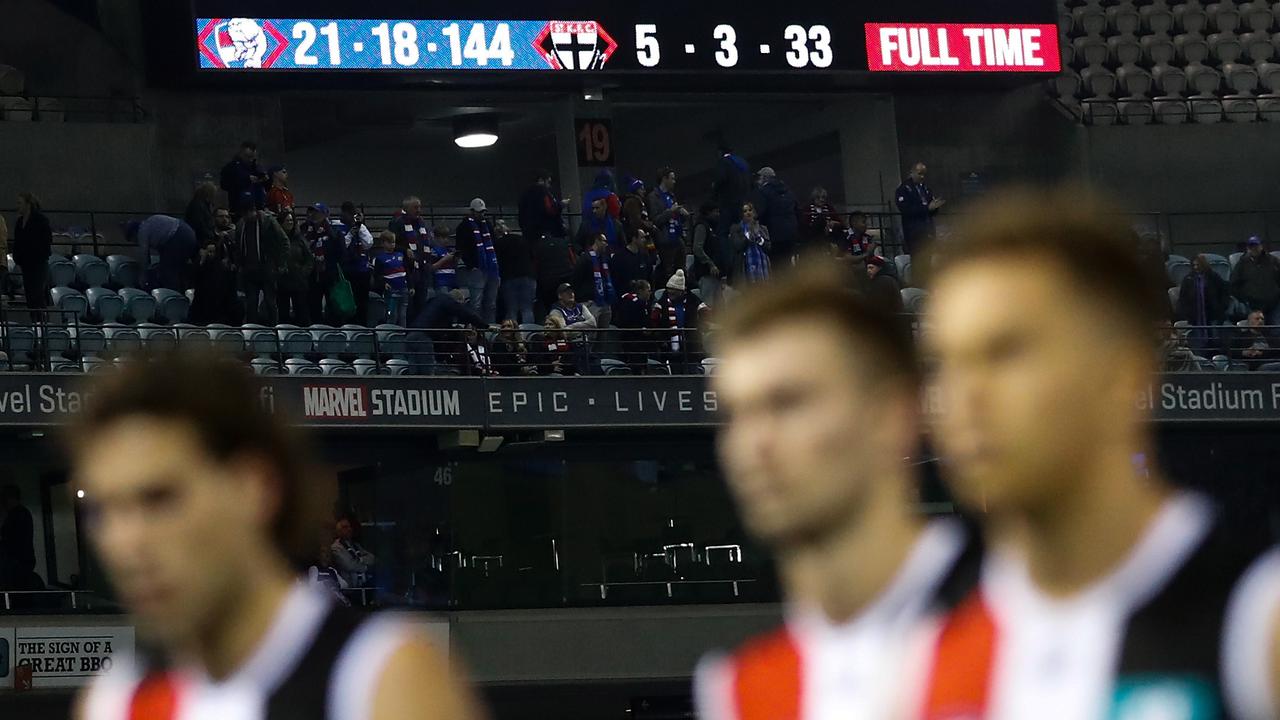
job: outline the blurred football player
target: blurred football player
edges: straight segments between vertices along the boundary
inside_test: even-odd
[[[369,718],[373,720],[474,717],[471,698],[447,668],[446,659],[407,621],[391,616],[369,616],[337,608],[324,591],[300,582],[294,569],[314,563],[320,525],[312,509],[324,492],[307,484],[306,461],[288,429],[262,407],[254,380],[240,364],[223,359],[173,356],[150,362],[139,359],[95,388],[88,408],[70,435],[75,479],[85,493],[90,537],[121,600],[134,617],[140,644],[136,657],[118,658],[108,673],[96,679],[79,702],[77,716],[89,720],[249,720]]]
[[[941,262],[933,283],[930,341],[944,410],[938,433],[953,491],[962,502],[985,509],[988,551],[979,586],[942,625],[922,705],[925,718],[1060,719],[1148,718],[1273,720],[1280,672],[1280,556],[1248,538],[1247,529],[1228,526],[1207,499],[1166,485],[1158,467],[1135,464],[1134,457],[1154,458],[1154,432],[1148,405],[1157,362],[1158,324],[1170,314],[1163,278],[1140,259],[1130,231],[1112,210],[1097,206],[1083,191],[1002,195],[971,214],[975,221],[952,247],[939,247]]]

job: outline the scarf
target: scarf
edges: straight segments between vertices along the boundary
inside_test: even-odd
[[[475,217],[467,217],[472,229],[477,251],[478,263],[478,269],[482,269],[487,277],[499,277],[499,268],[496,253],[493,243],[491,227],[488,222],[480,223]]]
[[[684,229],[683,222],[677,214],[673,213],[668,222],[667,233],[669,242],[674,243],[682,242]],[[676,200],[673,194],[660,188],[658,190],[659,195],[663,201],[666,209],[670,210],[676,204]]]
[[[745,250],[745,267],[747,282],[758,282],[766,280],[770,274],[770,260],[764,251],[762,239],[759,235],[753,238],[748,224],[744,222],[741,227],[747,242],[747,246]]]
[[[603,306],[609,306],[613,305],[617,297],[611,274],[608,260],[594,250],[588,252],[592,259],[595,300]]]
[[[664,298],[661,305],[665,306],[667,326],[674,331],[669,338],[669,347],[674,352],[679,352],[682,346],[683,331],[686,326],[687,308],[687,295],[678,300],[668,297]]]
[[[471,345],[467,345],[472,366],[476,370],[478,374],[487,376],[493,374],[491,360],[484,345],[478,343]]]

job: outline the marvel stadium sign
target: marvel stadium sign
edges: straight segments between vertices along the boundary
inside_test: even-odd
[[[714,427],[720,421],[718,396],[703,376],[537,378],[381,377],[262,377],[261,402],[270,410],[287,414],[299,426],[315,428],[387,428],[435,430],[488,429],[492,430],[653,427]],[[1280,373],[1188,373],[1163,376],[1135,399],[1137,407],[1150,411],[1157,422],[1280,422]],[[60,425],[81,410],[92,394],[83,377],[70,374],[0,374],[0,427],[35,428]],[[940,397],[932,390],[925,393],[923,407],[927,416],[944,412]]]

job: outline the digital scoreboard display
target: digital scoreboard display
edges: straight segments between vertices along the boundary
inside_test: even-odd
[[[1054,73],[1060,70],[1059,40],[1052,1],[1004,0],[972,8],[973,3],[932,0],[902,12],[885,3],[821,3],[793,10],[783,6],[766,9],[739,3],[664,4],[662,8],[547,2],[543,17],[528,18],[530,7],[488,7],[477,13],[481,4],[427,3],[369,3],[358,18],[314,11],[338,7],[332,3],[279,3],[271,7],[306,11],[273,17],[239,11],[254,7],[246,3],[197,0],[194,6],[193,38],[201,71],[378,71],[440,73],[496,72],[645,73],[864,73],[873,72]],[[434,14],[446,8],[470,13]],[[414,12],[376,12],[411,7]]]

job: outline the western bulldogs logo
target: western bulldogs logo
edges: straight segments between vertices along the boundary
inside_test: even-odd
[[[203,67],[224,68],[259,69],[271,68],[288,46],[288,41],[271,21],[247,18],[209,19],[201,30],[198,41]]]
[[[534,46],[548,63],[556,70],[601,70],[617,49],[618,45],[599,23],[592,21],[551,21],[534,41]]]

